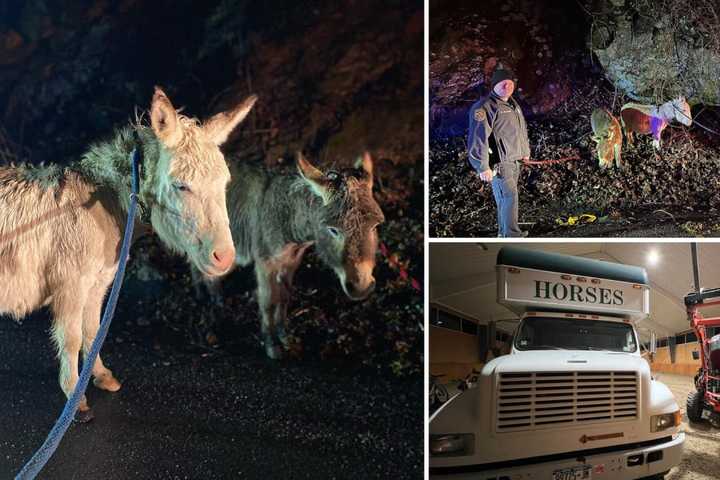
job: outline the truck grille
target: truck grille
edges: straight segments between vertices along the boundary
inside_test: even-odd
[[[558,372],[536,373],[508,373],[500,374],[498,386],[496,431],[532,430],[579,423],[623,421],[634,419],[638,417],[638,377],[636,372]]]

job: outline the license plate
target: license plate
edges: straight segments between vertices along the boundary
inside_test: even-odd
[[[587,480],[591,479],[592,466],[587,465],[581,465],[574,467],[565,469],[557,470],[553,471],[553,480]]]

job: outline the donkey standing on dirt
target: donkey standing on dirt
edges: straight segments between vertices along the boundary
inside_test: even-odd
[[[601,168],[612,166],[614,161],[616,167],[621,168],[622,132],[620,124],[616,118],[606,109],[599,108],[594,110],[591,115],[591,125],[593,132],[592,140],[597,143],[597,152],[599,164]]]
[[[363,300],[374,290],[375,282],[373,275],[378,245],[377,226],[385,221],[383,213],[373,196],[373,160],[367,152],[362,158],[362,168],[351,168],[323,173],[298,154],[297,163],[299,174],[281,174],[269,172],[262,167],[243,164],[238,165],[228,192],[228,206],[231,228],[236,247],[236,263],[242,267],[254,262],[258,288],[257,294],[261,318],[262,337],[267,355],[271,358],[281,358],[284,347],[289,346],[286,332],[287,308],[291,299],[293,278],[307,248],[314,244],[318,254],[325,264],[334,270],[346,295],[353,300]]]
[[[676,99],[667,102],[659,106],[630,103],[623,105],[621,109],[621,121],[625,131],[629,145],[633,144],[633,133],[647,134],[652,133],[654,139],[653,146],[660,151],[662,133],[669,123],[674,120],[687,126],[692,126],[692,116],[690,107],[684,97],[681,96]]]
[[[156,87],[150,112],[150,128],[139,125],[128,126],[118,131],[112,140],[92,146],[82,159],[66,168],[13,166],[0,168],[0,312],[20,318],[44,305],[49,305],[53,314],[52,337],[58,349],[61,388],[69,397],[78,381],[78,351],[88,352],[97,333],[103,299],[117,270],[120,245],[128,209],[131,178],[131,152],[136,145],[134,132],[137,132],[144,159],[140,183],[139,201],[148,208],[151,226],[168,248],[186,255],[192,265],[209,277],[221,276],[232,267],[235,256],[226,206],[226,188],[230,180],[230,173],[219,147],[250,111],[256,100],[252,95],[236,108],[216,115],[203,125],[196,120],[178,114],[163,91]],[[92,370],[95,385],[103,390],[116,391],[122,386],[98,356]],[[78,420],[88,420],[93,417],[84,397],[78,409]]]

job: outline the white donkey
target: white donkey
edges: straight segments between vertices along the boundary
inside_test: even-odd
[[[49,305],[53,315],[52,336],[59,352],[61,388],[69,397],[78,381],[78,351],[88,352],[97,333],[103,300],[117,269],[120,245],[128,210],[131,176],[130,153],[135,146],[134,131],[138,132],[144,159],[140,183],[139,201],[149,209],[150,225],[169,249],[186,255],[190,263],[211,278],[228,272],[234,262],[235,254],[226,206],[226,188],[230,180],[230,173],[219,147],[253,107],[257,97],[251,96],[233,110],[217,114],[202,126],[197,120],[178,114],[163,91],[156,87],[150,111],[150,127],[135,125],[120,129],[111,140],[91,146],[83,158],[66,168],[18,166],[0,167],[0,313],[9,313],[18,319],[44,305]],[[92,370],[95,385],[103,390],[116,391],[122,386],[98,356]],[[84,397],[79,406],[78,420],[88,420],[93,417]]]
[[[654,138],[653,143],[654,147],[659,150],[661,145],[661,136],[663,131],[672,120],[676,121],[687,126],[692,126],[692,116],[690,106],[683,96],[658,106],[631,103],[625,104],[621,109],[621,120],[628,140],[628,144],[632,146],[633,138],[633,133],[647,134],[651,132]]]

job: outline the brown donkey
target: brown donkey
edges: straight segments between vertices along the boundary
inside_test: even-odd
[[[53,315],[52,336],[58,350],[61,388],[69,397],[78,381],[78,351],[88,352],[97,333],[103,299],[116,272],[120,246],[129,204],[131,173],[130,154],[135,145],[134,130],[138,133],[144,157],[138,200],[149,209],[150,225],[169,249],[186,255],[190,263],[209,277],[221,276],[233,266],[235,255],[226,207],[226,188],[230,180],[230,173],[219,147],[253,107],[257,97],[251,96],[233,110],[218,114],[202,125],[197,120],[178,114],[163,91],[156,87],[150,111],[150,127],[135,125],[120,129],[111,140],[94,145],[79,161],[64,169],[53,167],[0,167],[0,312],[19,318],[44,305],[49,305]],[[94,384],[101,389],[116,391],[122,386],[98,356],[93,368]],[[92,417],[84,397],[79,407],[79,417],[86,420]]]
[[[378,246],[377,226],[384,221],[383,212],[373,196],[373,160],[367,152],[361,160],[362,168],[349,168],[338,171],[321,172],[298,153],[297,174],[277,174],[253,165],[238,164],[228,192],[228,210],[237,252],[235,262],[242,267],[254,263],[258,290],[262,337],[266,353],[271,358],[280,358],[289,342],[285,332],[288,306],[291,299],[293,278],[307,248],[312,245],[323,262],[334,270],[346,295],[353,300],[363,300],[373,291],[375,284],[373,274]]]

